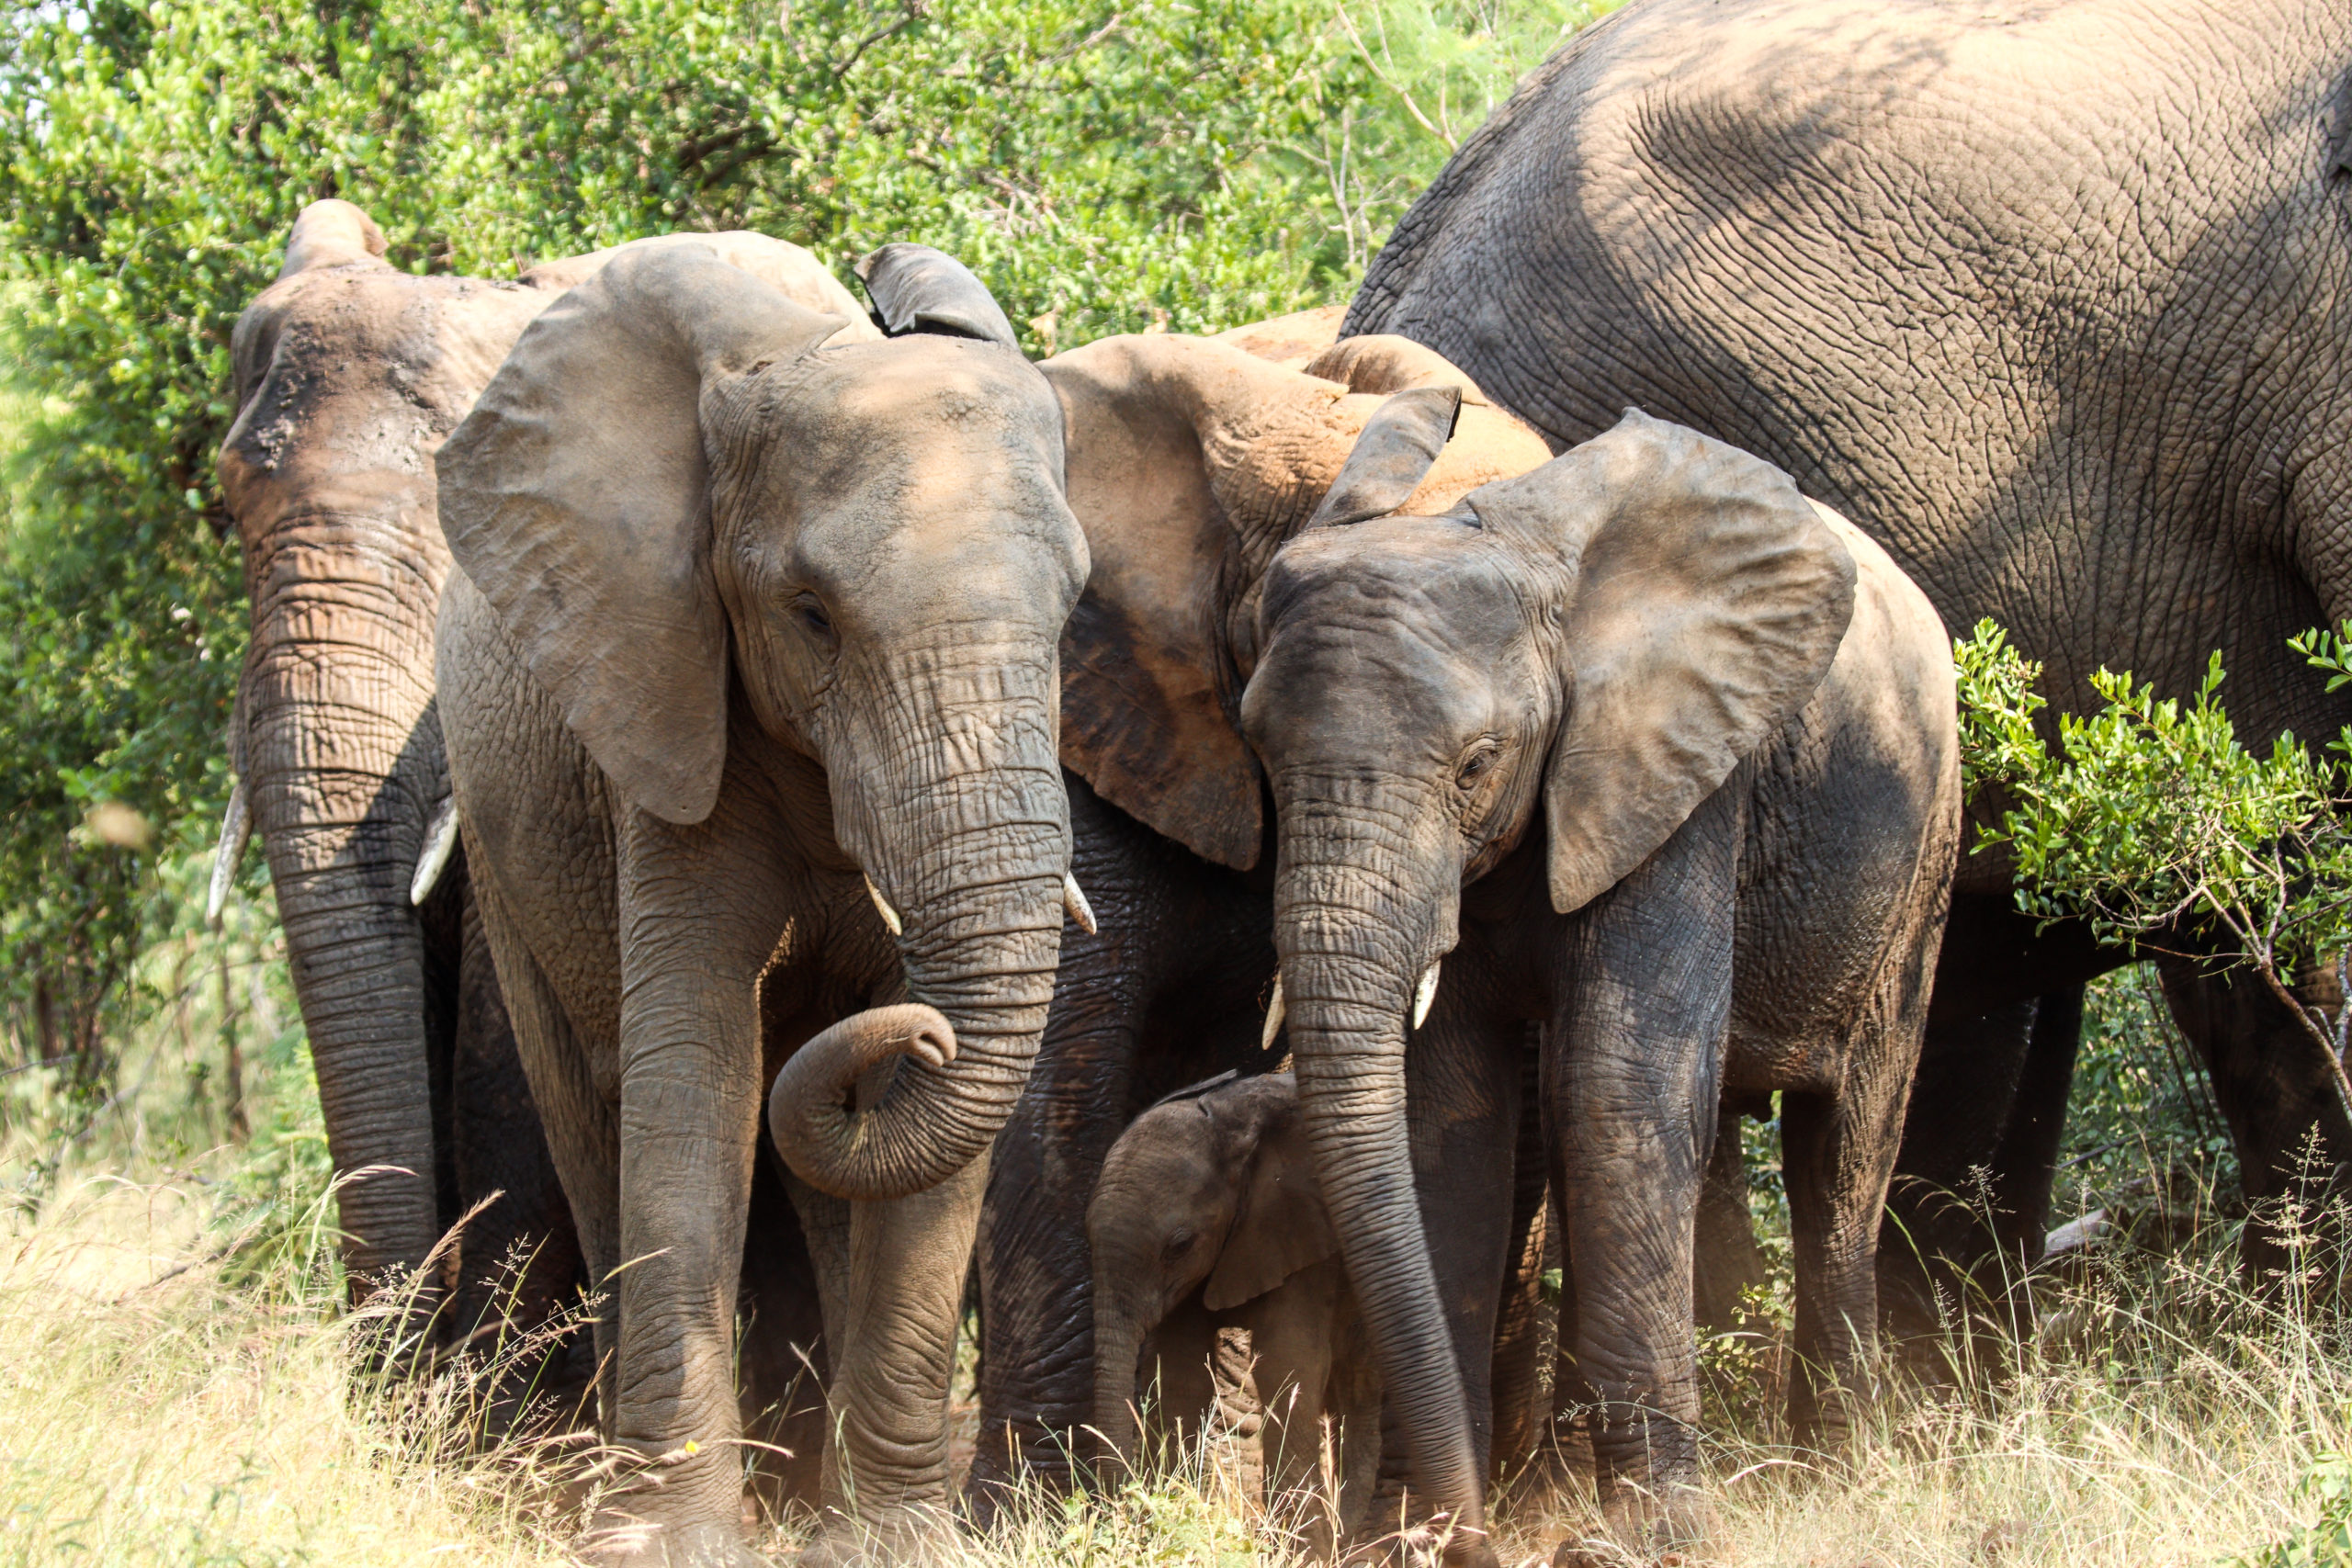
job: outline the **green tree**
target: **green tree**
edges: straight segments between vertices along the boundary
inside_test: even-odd
[[[1557,0],[1439,6],[1299,0],[0,0],[0,1006],[16,1052],[69,1059],[91,1094],[107,1082],[103,1029],[153,911],[157,857],[203,841],[228,787],[221,739],[246,633],[237,552],[211,472],[231,413],[229,333],[239,310],[272,277],[284,233],[303,203],[337,195],[365,206],[386,230],[396,265],[508,277],[534,259],[675,230],[745,226],[807,244],[835,264],[892,238],[937,243],[973,264],[1042,354],[1117,330],[1211,330],[1347,296],[1363,261],[1469,126],[1591,8]]]

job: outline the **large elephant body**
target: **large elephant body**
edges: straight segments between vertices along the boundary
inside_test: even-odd
[[[2177,0],[1952,7],[1922,0],[1640,0],[1564,46],[1458,152],[1374,262],[1345,330],[1408,335],[1448,356],[1558,446],[1590,437],[1633,403],[1770,459],[1883,544],[1957,631],[1990,615],[2043,671],[2054,710],[2086,712],[2101,664],[2187,694],[2219,649],[2242,735],[2330,735],[2352,712],[2285,647],[2291,633],[2352,613],[2352,13],[2335,0],[2278,0],[2219,8]],[[2038,934],[2010,908],[2005,864],[1988,855],[1964,860],[1937,987],[1921,1096],[1903,1168],[1939,1182],[1984,1164],[2030,1213],[2006,1222],[2034,1253],[2073,1047],[2071,987],[2120,959],[2068,926]],[[2352,1156],[2352,1131],[2322,1055],[2258,986],[2167,965],[2176,1014],[2204,1052],[2253,1196],[2278,1191],[2312,1134],[2331,1165]],[[1940,1127],[1950,1107],[1991,1097],[1996,1112]],[[1923,1212],[1914,1237],[1939,1246]]]
[[[443,723],[491,944],[594,1278],[609,1295],[597,1328],[606,1433],[645,1461],[601,1514],[590,1547],[602,1562],[754,1562],[739,1526],[743,1461],[734,1379],[740,1269],[763,1182],[757,1140],[763,1092],[816,1262],[831,1386],[824,1518],[810,1561],[912,1548],[944,1519],[947,1382],[989,1147],[1023,1086],[1050,996],[1069,881],[1069,814],[1054,748],[1057,637],[1086,573],[1085,544],[1063,500],[1059,410],[978,282],[936,252],[889,246],[867,262],[887,341],[824,267],[797,246],[684,235],[626,247],[535,322],[437,460],[442,517],[460,569],[443,607],[439,649]]]
[[[405,274],[382,260],[383,236],[357,208],[332,199],[306,208],[289,235],[282,275],[242,315],[233,336],[237,418],[219,454],[220,477],[241,536],[254,628],[231,737],[237,793],[216,879],[232,874],[247,825],[263,834],[338,1178],[344,1258],[355,1299],[424,1265],[450,1224],[483,1203],[419,1290],[419,1305],[442,1312],[433,1338],[443,1343],[506,1308],[525,1329],[563,1306],[578,1283],[579,1256],[473,911],[461,853],[452,859],[420,908],[413,897],[431,825],[449,793],[434,700],[433,626],[450,558],[435,513],[431,453],[465,415],[519,334],[560,288]],[[506,1277],[511,1257],[528,1259],[519,1280]]]

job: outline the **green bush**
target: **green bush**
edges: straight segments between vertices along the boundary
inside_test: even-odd
[[[227,338],[238,311],[273,276],[284,233],[303,203],[339,195],[371,211],[401,267],[509,276],[535,259],[677,229],[752,228],[808,245],[835,265],[892,238],[937,243],[972,263],[1040,353],[1122,329],[1212,329],[1346,297],[1362,263],[1467,126],[1593,7],[1555,0],[1416,7],[1387,0],[1337,10],[1332,0],[0,0],[0,1007],[12,1060],[66,1061],[78,1096],[101,1099],[112,1070],[106,1027],[138,998],[131,979],[162,855],[200,842],[228,791],[221,734],[246,634],[237,554],[211,468],[232,412]]]

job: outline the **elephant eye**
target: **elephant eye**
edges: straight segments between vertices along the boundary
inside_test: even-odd
[[[1194,1233],[1187,1229],[1179,1229],[1169,1236],[1164,1248],[1165,1255],[1170,1259],[1179,1258],[1188,1252],[1195,1239]]]
[[[795,599],[793,608],[806,628],[820,638],[831,638],[833,634],[833,626],[821,604],[813,593],[803,592]]]
[[[1499,748],[1489,744],[1480,746],[1463,761],[1457,771],[1456,781],[1458,787],[1466,790],[1476,787],[1491,771],[1499,757]]]

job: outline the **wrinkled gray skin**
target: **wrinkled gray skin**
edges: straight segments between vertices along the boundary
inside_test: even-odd
[[[432,637],[448,554],[436,518],[429,455],[463,417],[522,330],[561,289],[402,273],[383,261],[384,236],[357,207],[331,199],[308,206],[292,226],[279,278],[242,314],[232,337],[238,415],[219,453],[220,479],[240,532],[254,626],[230,739],[239,790],[265,842],[336,1170],[345,1260],[354,1299],[423,1265],[447,1227],[493,1193],[418,1294],[419,1308],[444,1314],[430,1344],[472,1329],[492,1311],[510,1247],[536,1256],[513,1303],[524,1330],[560,1305],[576,1285],[579,1257],[470,907],[461,852],[423,908],[412,906],[411,888],[427,823],[448,792],[433,695]],[[223,857],[244,848],[232,830]]]
[[[1159,1423],[1182,1430],[1201,1421],[1214,1399],[1207,1364],[1218,1327],[1239,1327],[1250,1332],[1253,1382],[1265,1415],[1260,1432],[1266,1502],[1296,1517],[1317,1556],[1324,1556],[1363,1508],[1379,1449],[1380,1390],[1312,1166],[1292,1074],[1241,1078],[1165,1102],[1135,1120],[1107,1153],[1087,1214],[1096,1326],[1094,1428],[1110,1459],[1138,1453],[1138,1411],[1156,1398]],[[1319,1493],[1325,1415],[1336,1422],[1338,1497]]]
[[[1087,533],[1093,569],[1062,646],[1062,757],[1069,772],[1075,859],[1099,929],[1067,932],[1053,1007],[1034,1078],[995,1153],[979,1251],[982,1428],[966,1494],[974,1519],[989,1519],[1016,1475],[1058,1486],[1086,1454],[1093,1401],[1093,1311],[1084,1212],[1103,1156],[1123,1126],[1160,1096],[1230,1066],[1261,1071],[1281,1055],[1261,1047],[1273,959],[1262,781],[1232,716],[1254,636],[1256,588],[1277,545],[1313,512],[1384,393],[1407,385],[1463,382],[1458,371],[1402,340],[1362,339],[1325,359],[1335,319],[1315,311],[1208,338],[1148,333],[1100,340],[1040,366],[1064,404],[1069,502]],[[1440,507],[1479,482],[1536,466],[1549,455],[1541,439],[1467,390],[1460,434],[1430,476],[1427,496]]]
[[[1761,462],[1632,412],[1608,434],[1523,476],[1482,486],[1445,516],[1388,516],[1309,527],[1274,558],[1259,615],[1259,658],[1240,703],[1244,731],[1265,767],[1279,823],[1275,933],[1308,1141],[1392,1403],[1408,1438],[1417,1501],[1465,1527],[1452,1554],[1484,1562],[1485,1375],[1508,1247],[1519,1059],[1530,1021],[1544,1025],[1541,1097],[1568,1276],[1561,1322],[1562,1371],[1584,1395],[1604,1509],[1626,1541],[1701,1538],[1692,1289],[1693,1226],[1721,1099],[1781,1091],[1798,1279],[1795,1379],[1791,1413],[1799,1441],[1836,1448],[1867,1391],[1876,1232],[1917,1048],[1958,831],[1958,756],[1949,645],[1933,611],[1878,549]],[[1426,1064],[1413,1084],[1462,1113],[1407,1122],[1408,1051]]]
[[[1370,267],[1346,331],[1401,333],[1434,347],[1561,446],[1607,428],[1629,401],[1769,458],[1885,546],[1957,632],[1992,615],[2043,669],[2052,716],[2097,705],[2086,678],[2103,663],[2184,696],[2221,649],[2231,713],[2245,738],[2331,734],[2352,715],[2284,646],[2291,633],[2352,614],[2352,16],[2340,0],[2269,0],[2221,9],[2181,0],[1951,6],[1917,0],[1642,0],[1567,43],[1461,149]],[[2021,1098],[2012,1114],[1945,1129],[1926,1096],[1902,1168],[1944,1185],[1971,1165],[2046,1157],[2071,1048],[2036,1048],[2030,998],[2064,991],[2119,959],[2065,926],[2038,934],[2010,908],[2004,864],[1987,855],[1963,860],[1922,1076]],[[2315,1132],[2326,1168],[2352,1156],[2352,1127],[2317,1050],[2256,982],[2165,964],[2166,996],[2210,1068],[2252,1197],[2288,1191],[2292,1160]],[[1996,1175],[2025,1204],[2046,1202],[2047,1167]],[[2035,1253],[2039,1214],[2004,1222]],[[2251,1262],[2271,1258],[2261,1226],[2247,1230]]]
[[[1024,1081],[1053,984],[1069,851],[1068,806],[1054,752],[1057,637],[1087,572],[1086,546],[1061,496],[1061,421],[1051,390],[1010,345],[925,333],[882,342],[840,287],[805,252],[786,293],[685,242],[662,253],[620,256],[536,321],[439,460],[441,511],[459,567],[441,618],[442,716],[492,945],[593,1273],[616,1280],[598,1336],[608,1435],[659,1472],[607,1507],[588,1546],[601,1562],[756,1562],[740,1531],[733,1301],[763,1092],[772,1076],[823,1292],[838,1447],[828,1461],[828,1515],[810,1560],[855,1559],[872,1530],[910,1550],[944,1504],[946,1382],[989,1147]],[[876,284],[886,320],[922,313]]]

